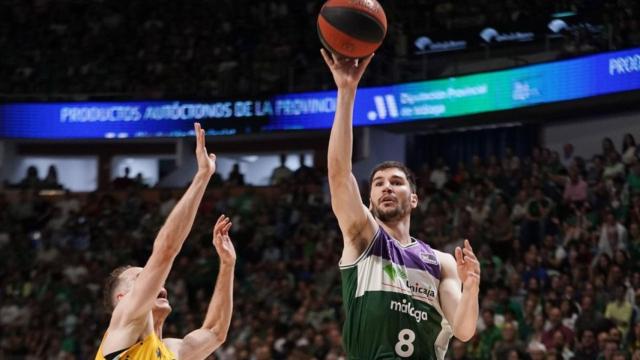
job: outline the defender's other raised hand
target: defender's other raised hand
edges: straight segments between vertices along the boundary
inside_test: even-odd
[[[215,173],[216,165],[215,163],[216,157],[213,153],[208,153],[205,144],[205,133],[200,124],[201,123],[194,123],[194,127],[196,138],[196,149],[195,151],[197,160],[198,168],[198,172],[206,174],[211,177]]]
[[[362,59],[352,59],[339,57],[332,53],[330,53],[324,49],[321,49],[321,54],[325,62],[332,72],[335,83],[339,89],[356,89],[363,74],[374,55],[372,54]]]
[[[213,244],[219,256],[222,265],[231,265],[235,264],[236,258],[236,252],[229,236],[229,230],[232,225],[230,219],[224,215],[221,215],[218,219],[214,227],[213,234]]]

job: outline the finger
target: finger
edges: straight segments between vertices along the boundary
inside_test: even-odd
[[[466,247],[463,251],[465,258],[477,259],[477,258],[473,252],[467,248]]]
[[[330,57],[325,49],[321,48],[320,51],[323,58],[326,64],[331,68],[334,64],[334,62]]]
[[[473,269],[473,271],[479,271],[480,265],[478,261],[479,260],[474,259],[466,258],[464,259],[465,263],[465,264],[469,264],[472,265]]]
[[[467,277],[473,278],[479,280],[480,280],[480,275],[474,272],[470,271],[468,272],[467,273]]]
[[[364,69],[368,66],[371,61],[372,58],[374,57],[375,53],[373,53],[368,56],[362,59],[359,65],[361,67]]]
[[[220,230],[224,227],[225,223],[225,221],[228,219],[224,214],[220,216],[214,228],[214,235],[220,234]]]
[[[472,248],[470,243],[468,239],[465,239],[464,243],[464,247],[469,249],[469,250],[473,251],[473,248]]]
[[[224,219],[225,215],[223,214],[221,215],[220,215],[216,222],[214,226],[214,229],[218,227],[222,220]]]
[[[464,264],[464,260],[462,255],[462,251],[460,247],[456,247],[455,250],[455,258],[458,265],[462,265]]]
[[[216,158],[216,155],[212,153],[210,153],[209,156],[210,159],[215,162]]]
[[[196,138],[197,146],[199,147],[201,142],[200,139],[200,133],[201,127],[200,123],[196,122],[195,124],[194,122],[194,132],[196,136]]]
[[[228,233],[232,225],[232,222],[229,222],[224,228],[223,230],[225,234],[229,234]]]

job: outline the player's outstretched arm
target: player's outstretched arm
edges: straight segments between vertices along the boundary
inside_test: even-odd
[[[452,327],[454,336],[462,341],[467,341],[471,339],[476,331],[476,327],[479,311],[478,299],[480,279],[480,266],[478,261],[468,240],[464,240],[464,249],[457,247],[455,251],[455,260],[451,255],[441,253],[441,258],[443,277],[439,287],[440,293],[440,302],[445,316]]]
[[[321,53],[332,74],[337,87],[337,103],[334,121],[331,131],[328,149],[328,177],[331,195],[332,207],[344,236],[346,246],[358,238],[370,240],[375,232],[375,222],[371,214],[362,203],[356,179],[352,173],[352,157],[353,135],[352,124],[353,110],[357,86],[373,55],[366,58],[360,62],[352,59],[339,58],[321,48]]]
[[[166,343],[181,360],[188,359],[198,360],[207,358],[212,353],[225,341],[231,322],[233,303],[233,286],[236,255],[234,247],[228,234],[232,224],[226,216],[222,215],[215,224],[213,234],[213,244],[220,258],[220,266],[214,293],[210,302],[202,327],[190,333],[182,339],[166,339]]]
[[[215,173],[215,155],[207,153],[205,145],[205,134],[199,123],[194,123],[196,139],[196,154],[198,170],[186,192],[172,210],[158,234],[154,243],[152,253],[130,292],[122,298],[114,312],[112,322],[129,323],[147,315],[151,309],[169,273],[174,259],[179,252],[191,229],[196,213],[210,178]]]

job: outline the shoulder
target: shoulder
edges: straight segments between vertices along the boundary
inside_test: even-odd
[[[180,349],[182,345],[183,341],[183,339],[171,338],[164,338],[166,339],[162,339],[162,341],[169,351],[170,350],[173,354],[177,354],[176,355],[180,353]]]
[[[457,276],[456,263],[455,258],[451,254],[447,253],[434,249],[433,250],[437,257],[440,264],[442,276],[443,279],[450,277]]]

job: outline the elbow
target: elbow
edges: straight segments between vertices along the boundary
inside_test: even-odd
[[[162,245],[158,246],[153,246],[153,256],[156,256],[162,262],[172,262],[175,257],[176,257],[180,250],[180,246],[170,245]]]
[[[475,334],[475,329],[471,330],[473,331],[463,331],[461,330],[456,332],[455,330],[454,332],[454,336],[458,339],[463,342],[467,342],[472,339]]]
[[[211,333],[210,343],[214,350],[218,348],[223,344],[224,344],[227,338],[227,331],[221,331],[214,328],[213,329],[209,329],[210,335]]]
[[[347,175],[349,172],[336,168],[331,168],[331,166],[328,170],[327,174],[327,178],[330,186],[339,183],[340,181],[344,181],[344,179]]]

